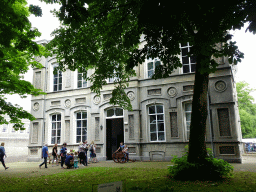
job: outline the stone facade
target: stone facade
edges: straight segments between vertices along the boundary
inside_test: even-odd
[[[131,101],[133,111],[122,110],[119,106],[113,106],[108,103],[115,84],[109,83],[103,87],[100,97],[90,90],[91,82],[85,82],[82,77],[77,71],[67,71],[53,75],[54,66],[58,66],[55,57],[43,58],[39,61],[45,66],[40,69],[34,68],[34,85],[48,94],[32,97],[32,113],[37,119],[31,123],[31,128],[29,140],[29,160],[39,160],[41,153],[41,148],[44,143],[48,143],[50,150],[54,143],[68,142],[68,149],[77,149],[79,142],[85,139],[89,142],[94,141],[97,145],[97,157],[101,160],[111,159],[111,155],[122,140],[128,145],[131,158],[139,160],[170,160],[175,155],[180,156],[186,151],[184,147],[188,144],[194,77],[192,58],[188,57],[182,52],[180,56],[182,61],[188,59],[189,63],[175,70],[169,78],[155,80],[151,79],[155,66],[161,62],[157,59],[150,59],[135,68],[137,76],[132,77],[126,92]],[[232,162],[241,162],[242,144],[242,138],[238,112],[236,90],[232,67],[224,57],[220,62],[218,69],[215,74],[210,74],[209,87],[209,113],[207,122],[206,139],[207,147],[212,148],[216,157]],[[93,70],[88,70],[87,75],[93,74]],[[146,43],[142,42],[140,47]]]

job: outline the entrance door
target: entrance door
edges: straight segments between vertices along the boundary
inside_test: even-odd
[[[106,148],[107,146],[106,152],[107,160],[112,160],[112,155],[117,149],[120,145],[120,142],[124,142],[124,138],[123,123],[123,118],[115,118],[113,119],[106,119],[106,134],[107,132],[106,139],[107,143]]]

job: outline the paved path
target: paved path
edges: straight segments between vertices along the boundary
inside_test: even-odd
[[[71,171],[77,171],[74,169],[61,169],[60,165],[58,166],[54,165],[52,168],[52,164],[48,165],[48,169],[45,169],[43,165],[41,169],[39,169],[39,164],[42,162],[15,162],[13,163],[6,163],[6,165],[10,167],[8,170],[4,170],[3,166],[1,164],[0,167],[0,177],[3,176],[29,177],[47,175],[64,172]],[[155,168],[166,169],[170,164],[170,162],[131,162],[123,164],[115,163],[112,161],[102,161],[98,163],[91,163],[86,167],[82,166],[81,165],[79,169],[87,169],[91,167],[127,167],[148,168]],[[245,171],[256,172],[256,155],[247,155],[243,156],[243,163],[241,164],[231,164],[234,166],[234,170],[235,172],[240,171]]]

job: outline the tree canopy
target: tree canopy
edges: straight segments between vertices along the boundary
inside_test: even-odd
[[[22,74],[24,74],[29,70],[29,66],[36,67],[41,67],[41,64],[35,61],[34,56],[47,56],[48,54],[45,48],[32,40],[38,37],[42,34],[36,29],[32,29],[28,17],[32,13],[37,16],[41,16],[42,12],[40,7],[31,5],[27,8],[26,0],[2,0],[0,4],[0,13],[1,11],[0,20],[0,74],[0,124],[14,123],[14,129],[24,129],[21,120],[22,118],[32,120],[36,119],[32,115],[19,106],[8,102],[7,103],[4,95],[10,94],[19,94],[23,98],[28,94],[37,95],[42,94],[41,90],[35,88],[30,82],[23,80]],[[11,120],[7,122],[2,115],[8,114]]]
[[[215,1],[198,1],[184,0],[175,2],[175,6],[172,1],[134,0],[68,0],[41,0],[50,3],[59,3],[63,6],[54,12],[64,24],[52,34],[56,35],[49,45],[57,56],[59,64],[59,69],[64,70],[68,68],[72,70],[76,69],[83,70],[94,68],[96,72],[89,78],[93,83],[91,89],[99,94],[102,87],[106,83],[106,79],[114,76],[119,78],[111,102],[130,109],[130,105],[124,105],[128,99],[124,91],[130,76],[134,74],[133,68],[144,62],[146,58],[159,58],[163,64],[158,67],[153,78],[160,78],[169,77],[173,70],[182,66],[178,56],[180,52],[180,44],[189,42],[192,47],[188,54],[196,58],[196,67],[190,133],[188,162],[204,162],[207,155],[205,144],[205,137],[207,113],[207,98],[209,74],[215,72],[218,65],[215,59],[221,57],[228,57],[230,63],[236,64],[244,57],[230,37],[229,30],[236,29],[241,29],[245,22],[250,22],[247,30],[255,32],[256,26],[255,14],[256,4],[255,0],[235,0],[231,2]],[[139,48],[142,35],[146,42],[145,46]]]
[[[255,91],[255,89],[250,88],[248,83],[247,83],[243,81],[241,82],[236,83],[237,95],[238,99],[238,103],[240,119],[241,126],[243,138],[255,138],[256,136],[256,104],[252,102],[254,102],[254,98],[249,94],[253,91]]]

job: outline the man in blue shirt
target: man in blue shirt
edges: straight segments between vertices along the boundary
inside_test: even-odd
[[[4,156],[7,157],[5,153],[4,144],[4,142],[2,142],[0,148],[0,162],[2,162],[3,167],[4,165],[5,170],[9,168],[10,167],[6,167],[4,160]]]
[[[71,154],[67,156],[65,160],[65,164],[67,167],[67,169],[69,169],[74,165],[70,163],[73,162],[73,153],[71,153]]]
[[[45,168],[47,168],[47,158],[49,154],[48,151],[48,146],[46,143],[45,145],[42,149],[42,158],[44,158],[43,164],[42,162],[39,166],[40,170],[42,168],[40,167],[44,164],[45,164]]]
[[[60,152],[61,158],[61,168],[63,168],[63,165],[65,161],[66,157],[67,150],[66,145],[68,144],[64,143],[63,142],[63,146]]]

